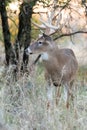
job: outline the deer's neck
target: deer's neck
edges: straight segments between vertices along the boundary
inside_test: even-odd
[[[43,60],[47,61],[49,58],[49,54],[46,52],[44,52],[41,56],[42,60]]]
[[[51,56],[51,60],[54,55],[55,57],[57,52],[58,54],[58,48],[59,47],[55,46],[54,47],[50,49],[46,52],[43,52],[41,55],[41,59],[45,61],[48,61],[50,58]]]

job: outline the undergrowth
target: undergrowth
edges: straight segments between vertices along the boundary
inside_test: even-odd
[[[29,75],[25,74],[24,75],[19,77],[19,78],[15,83],[12,79],[12,69],[8,68],[6,71],[4,67],[0,71],[0,111],[2,112],[2,116],[3,122],[8,130],[87,130],[87,124],[86,126],[87,120],[87,79],[86,70],[82,69],[79,70],[75,84],[75,88],[74,95],[75,95],[74,102],[74,106],[71,104],[70,108],[67,111],[63,97],[64,96],[63,89],[62,87],[61,89],[61,96],[59,100],[58,106],[55,105],[55,95],[53,101],[53,106],[52,104],[51,108],[47,109],[47,105],[46,82],[44,78],[43,68],[39,67],[35,67],[37,68]]]

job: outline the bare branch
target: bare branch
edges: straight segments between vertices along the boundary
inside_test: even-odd
[[[35,61],[31,64],[35,65],[37,63],[41,56],[41,54],[39,54]]]
[[[85,34],[86,32],[87,34],[87,31],[77,31],[72,33],[66,34],[62,34],[59,36],[53,39],[56,40],[60,38],[69,36],[81,33]]]
[[[61,7],[61,8],[59,12],[55,15],[53,19],[55,19],[58,15],[59,17],[59,15],[62,11],[64,9],[67,7],[71,0],[68,0],[64,6],[60,7],[62,6],[59,6],[55,8]]]

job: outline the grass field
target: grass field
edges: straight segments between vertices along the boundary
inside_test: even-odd
[[[74,88],[74,97],[75,95],[74,101],[74,105],[71,103],[70,107],[67,111],[63,97],[64,97],[63,87],[62,89],[61,87],[61,97],[60,97],[58,106],[55,105],[55,92],[53,102],[51,107],[47,110],[47,105],[46,82],[44,78],[44,73],[43,69],[40,64],[37,65],[30,75],[25,74],[24,76],[19,76],[18,82],[14,82],[12,79],[12,67],[10,67],[6,69],[4,67],[3,60],[0,64],[0,125],[0,130],[50,130],[87,130],[87,69],[83,68],[84,67],[80,68],[79,69],[75,83]]]

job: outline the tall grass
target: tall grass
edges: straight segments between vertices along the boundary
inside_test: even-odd
[[[2,113],[2,121],[0,118],[0,122],[3,121],[3,122],[6,126],[8,130],[87,130],[87,85],[86,72],[82,68],[79,72],[75,83],[75,89],[74,94],[75,96],[74,101],[74,105],[71,104],[70,108],[67,111],[65,104],[63,97],[64,98],[63,88],[61,88],[61,97],[60,97],[58,106],[55,105],[55,96],[54,94],[53,105],[48,109],[47,110],[47,105],[46,82],[44,78],[44,73],[42,68],[36,67],[36,69],[29,75],[25,74],[24,76],[20,76],[17,82],[12,81],[12,69],[11,67],[5,71],[3,67],[1,71],[0,72],[0,110]]]

